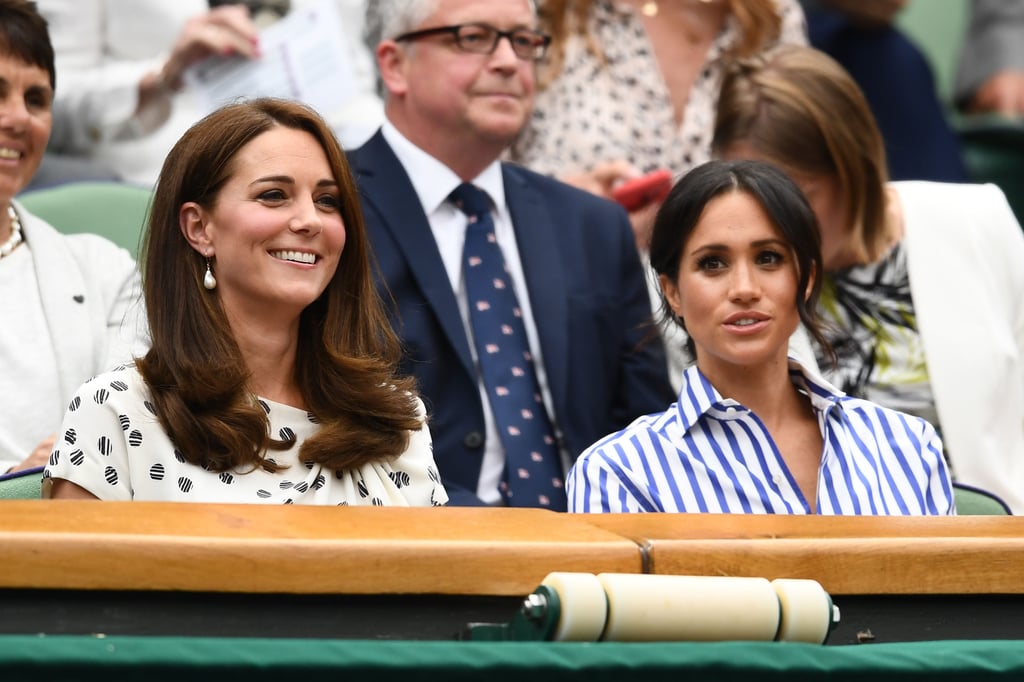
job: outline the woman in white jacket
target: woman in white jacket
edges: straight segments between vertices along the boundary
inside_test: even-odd
[[[21,0],[0,0],[0,77],[7,86],[0,100],[0,291],[4,291],[0,319],[0,473],[45,464],[67,403],[77,386],[90,377],[125,360],[146,346],[137,267],[129,253],[100,237],[88,234],[64,236],[40,219],[26,212],[13,198],[35,175],[51,131],[51,106],[55,84],[54,58],[45,23],[31,3]]]
[[[1002,192],[996,186],[921,182],[888,182],[882,137],[857,85],[834,60],[813,49],[786,47],[741,66],[724,81],[713,144],[717,155],[732,158],[755,158],[775,163],[792,175],[807,196],[819,220],[827,280],[820,305],[835,328],[830,340],[840,359],[831,381],[848,393],[928,419],[940,430],[955,480],[999,494],[1015,513],[1024,512],[1024,235]]]

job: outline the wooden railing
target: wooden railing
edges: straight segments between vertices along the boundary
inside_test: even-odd
[[[1024,517],[907,518],[642,514],[630,515],[570,515],[534,510],[453,508],[419,509],[46,501],[0,501],[0,589],[14,588],[323,594],[438,594],[514,596],[527,594],[551,571],[626,572],[814,578],[833,594],[1024,594]]]

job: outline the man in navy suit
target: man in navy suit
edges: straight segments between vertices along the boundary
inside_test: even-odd
[[[642,414],[661,410],[672,398],[663,349],[652,321],[644,276],[626,213],[615,204],[498,159],[530,116],[535,86],[534,69],[550,41],[538,31],[535,7],[527,0],[374,0],[367,9],[367,38],[375,47],[380,76],[386,90],[386,121],[379,132],[351,156],[385,299],[393,304],[393,321],[407,351],[404,369],[416,376],[428,408],[436,462],[453,504],[535,506],[565,509],[564,489],[558,499],[516,497],[509,492],[515,453],[496,423],[495,395],[485,383],[471,325],[464,266],[467,226],[476,222],[450,195],[465,182],[484,192],[491,213],[485,220],[499,246],[529,346],[525,354],[533,364],[537,399],[551,424],[559,477],[584,448]]]

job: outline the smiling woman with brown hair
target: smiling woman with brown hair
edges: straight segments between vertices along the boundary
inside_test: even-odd
[[[410,379],[397,375],[398,344],[385,316],[371,276],[367,242],[355,187],[344,154],[324,121],[310,109],[289,101],[265,99],[223,107],[194,125],[170,152],[158,182],[146,238],[144,286],[153,340],[152,350],[135,365],[87,382],[70,405],[46,474],[54,497],[325,504],[419,505],[442,504],[448,499],[436,473],[423,406]]]

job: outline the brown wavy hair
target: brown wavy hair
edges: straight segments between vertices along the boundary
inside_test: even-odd
[[[322,294],[301,313],[295,377],[312,417],[320,423],[320,430],[302,444],[299,457],[339,471],[398,456],[408,447],[408,432],[421,427],[412,379],[396,375],[400,353],[398,340],[388,322],[372,278],[368,242],[354,182],[345,156],[329,127],[317,113],[299,103],[265,98],[225,106],[193,125],[168,154],[158,180],[142,248],[144,294],[152,338],[151,350],[137,363],[152,395],[153,410],[184,460],[214,471],[262,467],[277,470],[267,451],[288,449],[293,441],[271,437],[267,415],[247,386],[250,375],[219,299],[203,289],[204,258],[190,246],[179,227],[179,208],[190,200],[212,211],[220,191],[235,171],[234,161],[241,148],[263,133],[278,126],[309,132],[323,148],[339,191],[340,209],[347,237],[335,274]]]
[[[541,87],[551,83],[558,76],[564,64],[565,46],[569,37],[574,34],[583,38],[588,50],[603,63],[607,62],[605,56],[595,37],[588,31],[588,17],[593,5],[604,0],[544,0],[539,11],[542,28],[552,36],[552,44],[540,74]],[[730,14],[738,24],[740,39],[728,56],[735,58],[752,56],[780,37],[782,25],[782,20],[774,0],[727,0]]]

